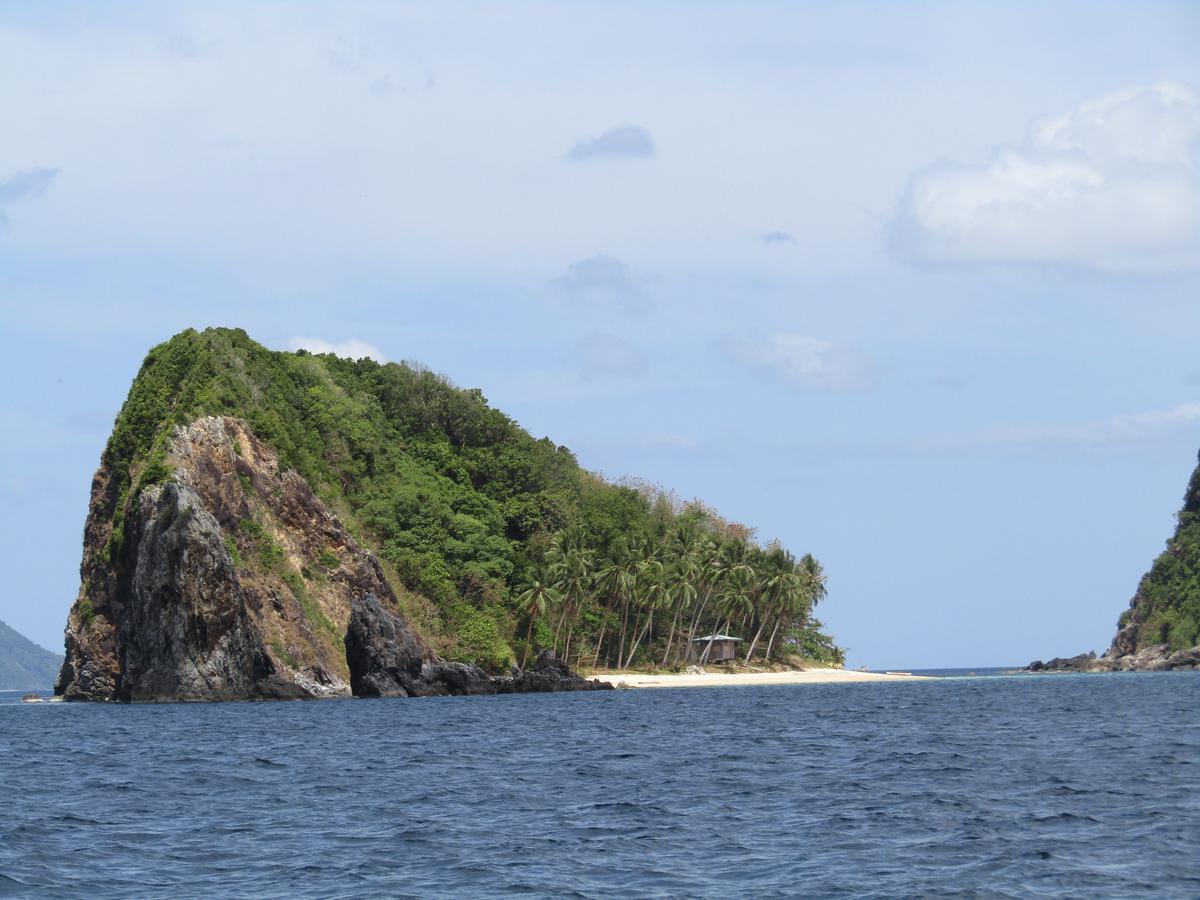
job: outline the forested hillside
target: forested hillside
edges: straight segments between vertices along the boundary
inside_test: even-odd
[[[581,666],[681,665],[690,638],[720,631],[741,637],[743,658],[778,659],[790,653],[840,663],[841,653],[810,614],[824,594],[824,577],[817,560],[773,544],[761,546],[747,527],[727,521],[699,502],[679,503],[670,495],[645,486],[609,483],[580,467],[571,452],[546,438],[534,439],[475,390],[465,390],[418,366],[266,350],[238,329],[188,330],[151,350],[130,390],[103,456],[114,480],[113,532],[105,552],[115,559],[121,552],[124,519],[140,491],[169,475],[167,448],[172,429],[208,414],[245,419],[257,437],[277,452],[280,466],[301,474],[362,544],[376,551],[411,623],[445,655],[497,670],[526,659],[535,649],[550,648]],[[320,577],[320,560],[291,577]]]
[[[1171,650],[1184,650],[1200,644],[1200,465],[1192,473],[1177,521],[1175,534],[1140,583],[1128,610],[1119,619],[1119,630],[1109,653],[1113,656],[1126,655],[1156,644],[1168,644]]]

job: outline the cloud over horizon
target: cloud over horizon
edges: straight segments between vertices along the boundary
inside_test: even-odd
[[[1022,144],[1001,146],[983,166],[942,160],[912,175],[900,200],[891,235],[894,250],[915,263],[956,265],[980,263],[1050,264],[1075,265],[1104,271],[1155,272],[1191,268],[1200,263],[1200,95],[1190,87],[1173,81],[1145,87],[1130,87],[1088,100],[1062,114],[1034,119]]]
[[[293,336],[286,341],[286,348],[294,352],[302,349],[315,354],[330,354],[349,359],[369,358],[381,364],[389,361],[382,351],[375,345],[353,337],[340,342],[331,342],[318,338],[299,336]]]
[[[565,273],[547,281],[547,288],[565,297],[615,305],[628,312],[644,312],[650,305],[650,301],[640,289],[630,269],[623,261],[605,254],[599,254],[570,264]]]
[[[795,390],[845,392],[868,390],[875,386],[876,376],[870,361],[863,355],[842,345],[797,333],[778,332],[763,339],[736,338],[728,335],[716,341],[715,346],[726,358],[768,379]]]
[[[38,167],[16,173],[0,182],[0,224],[7,221],[5,207],[17,202],[35,199],[45,194],[59,172],[55,169]]]
[[[768,246],[795,243],[795,239],[790,233],[778,230],[772,230],[759,235],[759,241],[763,244]]]
[[[649,132],[643,127],[629,124],[611,128],[596,136],[582,139],[576,143],[567,154],[567,159],[572,162],[579,162],[603,159],[645,159],[653,157],[656,152],[656,146]]]

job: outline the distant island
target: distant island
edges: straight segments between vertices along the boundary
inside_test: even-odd
[[[1198,464],[1189,481],[1173,537],[1140,582],[1128,608],[1119,616],[1118,629],[1108,650],[1099,658],[1093,652],[1047,662],[1035,661],[1028,666],[1029,671],[1156,671],[1182,669],[1200,669],[1200,468]]]
[[[800,663],[840,666],[844,655],[811,613],[825,594],[823,570],[815,558],[754,541],[752,528],[726,520],[699,501],[683,502],[643,483],[611,483],[579,466],[569,449],[530,435],[484,399],[419,366],[267,350],[238,329],[187,330],[150,351],[131,387],[93,480],[84,539],[81,589],[68,617],[66,655],[55,692],[69,700],[200,700],[482,693],[603,688],[567,668],[683,670],[688,664],[722,659],[769,668]]]
[[[31,641],[0,620],[0,690],[17,691],[48,690],[53,686],[63,660],[63,656],[51,652]]]

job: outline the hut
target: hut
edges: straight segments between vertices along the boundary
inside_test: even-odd
[[[731,661],[735,659],[737,655],[735,645],[742,640],[732,636],[721,634],[717,634],[694,638],[690,643],[688,655],[689,661],[693,661],[713,663]],[[705,655],[706,647],[709,651]]]

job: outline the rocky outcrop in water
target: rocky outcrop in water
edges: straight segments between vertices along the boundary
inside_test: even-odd
[[[357,541],[296,472],[281,470],[275,452],[257,439],[245,421],[224,417],[205,417],[173,430],[164,464],[167,475],[157,483],[133,487],[133,501],[125,503],[104,465],[94,479],[81,568],[81,591],[68,620],[65,658],[55,691],[69,700],[145,701],[319,698],[343,696],[412,696],[583,688],[571,676],[536,668],[510,679],[493,679],[476,666],[441,661],[408,625],[378,560]]]

